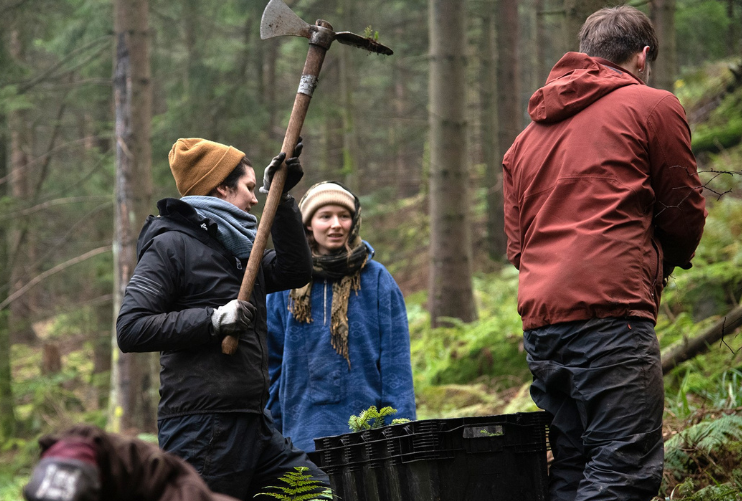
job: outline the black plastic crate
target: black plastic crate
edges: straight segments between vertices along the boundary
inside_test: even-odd
[[[326,437],[315,440],[320,466],[329,474],[334,491],[345,501],[453,501],[477,499],[491,499],[501,501],[543,501],[547,499],[546,453],[548,446],[548,414],[541,412],[464,418],[425,420],[333,437]]]

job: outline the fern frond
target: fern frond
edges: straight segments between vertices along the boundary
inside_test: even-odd
[[[269,486],[265,488],[267,490],[272,489],[280,492],[260,492],[253,497],[263,496],[267,496],[284,501],[320,501],[323,499],[333,499],[332,490],[323,485],[310,474],[307,467],[295,467],[295,472],[287,472],[282,476],[277,479],[289,486]]]
[[[739,491],[734,486],[727,484],[723,484],[719,485],[715,485],[706,487],[700,490],[691,496],[687,498],[687,501],[734,501],[738,499]]]
[[[742,416],[732,415],[725,415],[713,421],[704,421],[688,428],[667,440],[665,444],[665,467],[669,470],[682,471],[687,468],[693,456],[700,454],[708,455],[725,447],[731,442],[742,441]]]
[[[697,442],[697,448],[707,453],[720,448],[731,441],[738,441],[742,440],[742,417],[734,415],[726,415],[716,420],[709,422],[705,435]]]

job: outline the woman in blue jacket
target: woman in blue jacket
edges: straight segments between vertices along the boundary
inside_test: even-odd
[[[308,451],[314,450],[314,438],[349,433],[348,418],[374,404],[377,408],[391,406],[397,410],[396,418],[415,419],[415,402],[410,357],[410,341],[404,299],[396,283],[384,266],[373,260],[374,249],[360,238],[361,208],[357,197],[338,183],[322,182],[310,188],[299,204],[306,233],[313,255],[312,281],[304,287],[269,295],[267,300],[268,316],[270,392],[268,405],[278,428],[299,447]]]

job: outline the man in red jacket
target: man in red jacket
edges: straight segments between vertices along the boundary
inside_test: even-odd
[[[702,234],[706,212],[684,110],[673,94],[644,85],[658,51],[657,38],[648,17],[630,6],[603,9],[591,15],[580,30],[580,53],[568,52],[553,68],[545,86],[533,94],[528,107],[532,122],[518,137],[503,159],[505,228],[508,239],[508,259],[520,270],[518,307],[523,323],[525,346],[534,381],[530,392],[535,402],[554,416],[550,436],[554,459],[550,472],[551,500],[650,500],[658,491],[663,469],[662,419],[664,396],[659,348],[654,329],[662,289],[674,267],[688,268]]]

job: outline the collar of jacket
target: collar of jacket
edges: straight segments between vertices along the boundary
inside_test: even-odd
[[[191,205],[178,199],[172,198],[166,198],[158,201],[157,206],[161,216],[169,216],[178,219],[183,219],[189,223],[206,231],[209,236],[215,238],[217,234],[217,225],[212,219],[202,217]]]
[[[178,231],[186,234],[223,253],[231,258],[231,254],[216,240],[217,224],[210,219],[201,217],[191,205],[174,198],[166,198],[158,201],[157,205],[159,212],[158,216],[149,216],[144,224],[137,243],[137,256],[139,260],[156,236],[169,231]]]

